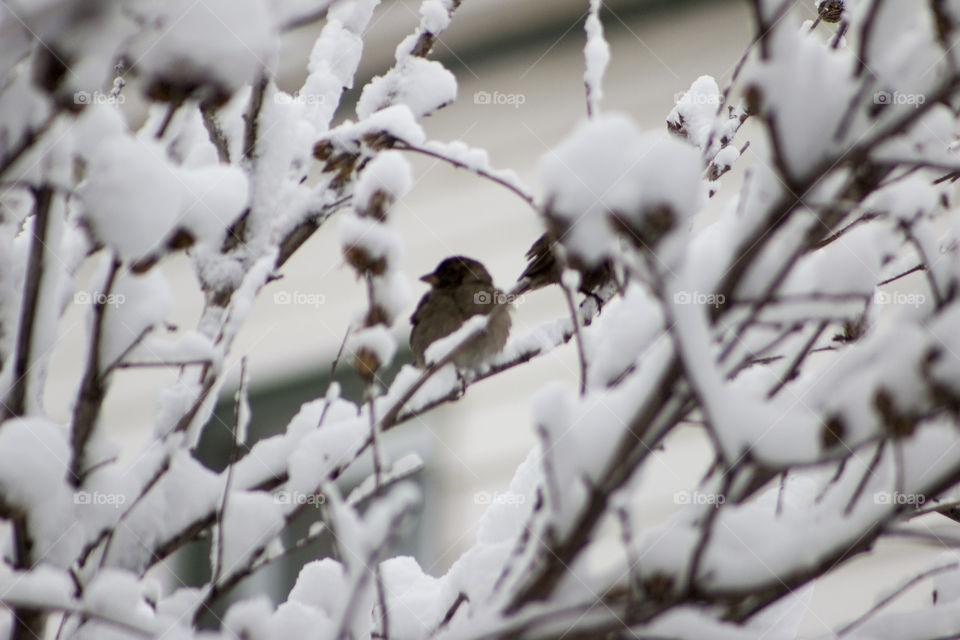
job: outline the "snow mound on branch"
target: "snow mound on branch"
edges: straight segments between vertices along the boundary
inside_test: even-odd
[[[615,219],[631,224],[643,225],[645,220],[663,207],[667,207],[675,218],[673,228],[686,228],[686,220],[696,211],[703,199],[701,181],[702,165],[698,152],[667,132],[643,132],[631,121],[621,114],[595,119],[579,126],[564,142],[541,161],[540,174],[552,212],[572,227],[564,238],[569,249],[589,263],[595,264],[615,251],[616,241],[611,221]]]
[[[381,190],[395,199],[402,197],[413,185],[412,170],[408,162],[399,152],[389,151],[378,154],[364,169],[357,183],[354,193],[354,199],[359,208],[366,208],[372,196]]]
[[[142,40],[135,43],[133,54],[138,69],[149,79],[190,86],[209,82],[228,95],[253,80],[260,70],[270,67],[276,46],[276,36],[270,11],[263,0],[205,0],[201,3],[190,0],[174,0],[158,5],[139,3],[147,23],[153,27]]]
[[[32,556],[51,564],[70,563],[69,558],[79,550],[81,527],[77,526],[74,516],[76,507],[73,491],[67,481],[71,456],[66,430],[61,426],[40,418],[9,419],[0,429],[0,492],[7,506],[24,512],[32,541]]]
[[[177,168],[166,160],[163,148],[153,142],[122,135],[103,141],[91,154],[88,182],[80,191],[86,210],[86,215],[96,237],[119,251],[121,258],[136,258],[146,255],[166,238],[177,222],[184,200],[184,186],[177,172]]]
[[[409,107],[417,119],[425,116],[454,101],[457,94],[457,84],[454,75],[438,62],[417,57],[408,57],[386,75],[378,76],[365,86],[356,109],[357,115],[362,119],[385,107],[396,104],[403,104]]]
[[[696,79],[687,91],[676,96],[676,105],[667,117],[667,122],[684,131],[690,143],[699,148],[703,149],[707,142],[720,102],[720,90],[714,78],[708,75],[703,75]]]

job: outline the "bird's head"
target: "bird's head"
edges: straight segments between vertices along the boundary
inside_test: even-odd
[[[435,288],[451,288],[470,283],[492,284],[492,278],[481,263],[473,259],[461,256],[455,256],[443,260],[432,273],[423,276],[419,279]]]

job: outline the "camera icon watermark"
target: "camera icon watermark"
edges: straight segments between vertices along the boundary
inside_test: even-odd
[[[724,504],[726,500],[725,496],[721,494],[705,493],[697,491],[679,491],[673,494],[673,503],[679,505],[711,505],[717,508]]]
[[[326,503],[326,496],[321,493],[306,493],[298,491],[292,491],[282,490],[273,494],[274,501],[278,504],[285,505],[308,506],[318,507]]]
[[[926,102],[926,95],[917,93],[903,93],[896,91],[892,92],[880,90],[874,93],[873,98],[874,105],[905,105],[918,107]]]
[[[721,97],[719,94],[715,94],[695,93],[686,91],[682,91],[674,94],[673,100],[676,105],[700,105],[719,106]]]
[[[97,491],[92,492],[84,491],[79,491],[74,494],[73,498],[74,504],[81,505],[109,505],[118,508],[126,502],[126,495],[117,493],[104,493]]]
[[[524,301],[524,296],[505,293],[500,291],[488,292],[490,291],[481,291],[474,294],[474,303],[481,305],[497,304],[495,305],[520,304]]]
[[[126,301],[125,295],[113,293],[107,294],[100,292],[93,292],[81,291],[74,294],[74,303],[82,305],[88,305],[93,304],[99,306],[112,306],[116,309]]]
[[[297,92],[293,94],[289,94],[278,90],[274,95],[274,103],[280,105],[298,104],[307,105],[321,105],[325,103],[326,99],[323,94],[305,93]]]
[[[918,293],[887,292],[877,290],[873,297],[873,303],[877,305],[907,305],[917,308],[926,303],[927,299],[926,294]]]
[[[494,504],[501,505],[520,506],[526,502],[526,497],[524,494],[511,492],[499,492],[479,491],[474,494],[474,504],[481,505],[490,505]]]
[[[525,94],[513,93],[504,93],[497,91],[492,92],[481,90],[474,93],[473,100],[476,105],[502,105],[511,106],[518,108],[525,103],[526,99]]]
[[[726,298],[723,294],[705,293],[697,291],[679,291],[674,294],[673,299],[675,305],[709,305],[718,308],[725,304]]]
[[[873,498],[874,504],[881,505],[902,505],[922,506],[926,500],[926,496],[922,494],[906,494],[895,491],[893,492],[875,492]]]
[[[125,96],[121,94],[114,95],[110,93],[105,93],[98,91],[90,92],[82,90],[77,90],[73,95],[74,104],[81,105],[101,104],[120,105],[125,102]]]
[[[312,306],[317,308],[325,304],[326,300],[324,294],[295,291],[279,291],[273,294],[274,304],[285,306]]]

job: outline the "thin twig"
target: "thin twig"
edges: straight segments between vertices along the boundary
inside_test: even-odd
[[[839,629],[835,634],[839,637],[846,635],[865,622],[875,614],[907,591],[915,585],[924,580],[945,572],[956,570],[960,567],[960,562],[954,562],[934,568],[932,568],[913,577],[885,597],[863,614],[851,622]]]
[[[578,315],[572,291],[561,281],[561,288],[563,292],[572,323],[579,366],[579,392],[581,396],[586,395],[587,387],[588,367]]]
[[[931,263],[928,258],[922,244],[913,232],[909,223],[902,221],[899,226],[905,238],[915,249],[920,258],[920,262],[924,267],[924,272],[927,278],[935,303],[936,309],[940,309],[944,303],[944,299],[942,295],[934,273],[929,267]]]
[[[483,169],[470,166],[456,159],[436,151],[415,145],[401,139],[397,139],[393,148],[400,150],[418,153],[443,161],[457,168],[468,170],[509,190],[525,201],[532,207],[536,208],[534,197],[510,182]]]
[[[926,269],[925,265],[919,264],[903,272],[890,278],[884,280],[878,283],[877,286],[883,286],[889,284],[902,278],[912,274],[918,271],[925,271]]]
[[[235,420],[231,451],[227,469],[224,491],[220,506],[217,522],[217,547],[216,560],[210,583],[212,588],[216,587],[222,575],[223,569],[224,528],[225,516],[234,472],[239,455],[239,441],[240,431],[244,428],[241,423],[244,418],[244,406],[247,401],[247,357],[242,357],[241,362],[241,371],[235,406]]]
[[[434,636],[447,627],[454,617],[461,606],[465,603],[469,603],[469,598],[465,593],[461,591],[446,612],[443,618],[437,628],[430,636]]]
[[[390,628],[388,607],[381,567],[379,563],[374,568],[376,587],[376,592],[381,614],[380,622],[381,630],[381,638],[384,640],[390,640]]]
[[[95,301],[93,312],[93,324],[90,344],[86,367],[80,385],[74,411],[71,429],[71,452],[70,479],[73,486],[80,487],[86,475],[86,446],[91,437],[102,407],[106,392],[106,379],[102,372],[101,355],[105,318],[107,311],[107,301],[111,293],[121,265],[120,259],[113,255],[102,293]]]
[[[886,440],[880,440],[873,457],[867,469],[861,478],[855,490],[851,496],[844,510],[844,515],[847,516],[852,512],[854,507],[858,501],[866,486],[869,479],[873,474],[880,462],[886,444]]]
[[[4,155],[0,161],[0,177],[21,158],[21,156],[27,151],[49,130],[53,123],[60,114],[60,108],[54,108],[46,119],[37,127],[32,129],[28,129],[21,137],[19,145]]]
[[[224,131],[221,127],[214,108],[206,104],[201,104],[200,109],[202,115],[202,119],[210,140],[217,152],[219,160],[223,164],[230,164],[229,142]]]
[[[777,395],[789,382],[796,378],[800,369],[817,341],[829,325],[829,321],[822,321],[813,332],[810,337],[801,349],[795,356],[784,374],[781,378],[767,393],[767,399],[771,399]]]
[[[702,559],[713,533],[713,526],[719,513],[726,503],[725,499],[731,488],[738,469],[738,467],[725,469],[721,483],[721,487],[717,496],[718,500],[713,504],[706,504],[706,512],[701,525],[698,539],[691,556],[685,584],[687,591],[691,592],[695,590],[697,575],[699,571]]]
[[[815,503],[818,504],[824,499],[830,488],[836,484],[842,476],[844,472],[846,464],[849,458],[843,457],[837,466],[835,473],[822,489],[815,499]]]
[[[47,237],[53,197],[53,190],[44,184],[34,191],[34,222],[24,280],[21,307],[13,359],[12,383],[11,388],[0,412],[0,423],[7,418],[22,415],[26,412],[30,369],[32,364],[34,333],[36,326],[44,268]]]

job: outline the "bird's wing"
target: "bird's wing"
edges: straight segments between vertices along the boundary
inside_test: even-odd
[[[517,281],[529,280],[528,288],[533,289],[540,288],[557,280],[556,269],[556,264],[547,235],[543,234],[535,241],[525,255],[528,260],[528,264]]]
[[[415,327],[422,321],[424,313],[424,308],[427,304],[428,300],[431,296],[431,292],[427,292],[420,300],[414,312],[410,318],[411,325]]]

